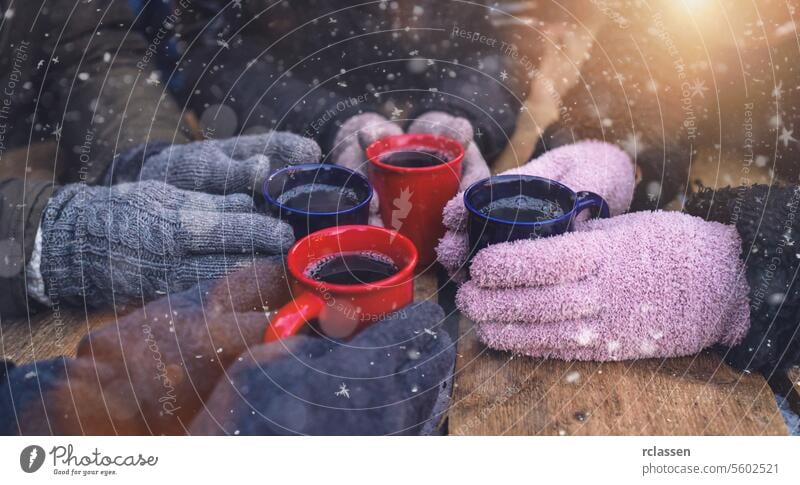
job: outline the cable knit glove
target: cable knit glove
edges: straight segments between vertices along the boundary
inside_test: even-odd
[[[457,303],[462,312],[475,322],[477,336],[490,347],[538,357],[600,361],[655,357],[664,358],[693,354],[716,343],[731,346],[740,341],[749,327],[748,289],[740,259],[741,241],[734,227],[675,212],[638,212],[603,220],[592,220],[581,224],[577,232],[536,240],[517,241],[488,247],[474,257],[470,270],[472,279],[458,290]]]
[[[336,137],[332,158],[334,163],[367,174],[367,162],[364,150],[371,144],[381,138],[403,134],[403,130],[395,123],[376,113],[365,113],[351,118],[343,124]],[[462,164],[462,177],[460,187],[462,191],[477,181],[490,175],[488,166],[473,139],[473,128],[467,119],[453,116],[442,112],[432,111],[424,114],[412,122],[408,129],[408,133],[427,133],[449,137],[461,143],[465,150],[465,154]],[[370,224],[383,226],[379,213],[378,197],[372,197]]]
[[[249,348],[228,371],[228,376],[220,381],[191,427],[191,434],[271,435],[278,434],[348,435],[432,434],[443,416],[448,406],[456,348],[443,328],[444,313],[438,305],[425,302],[408,306],[369,327],[348,342],[341,343],[317,337],[297,336],[281,342]]]
[[[181,190],[161,182],[149,181],[104,187],[90,187],[80,184],[64,186],[47,204],[41,224],[42,243],[41,270],[47,296],[78,304],[82,302],[94,306],[143,298],[149,299],[157,295],[186,289],[202,280],[215,279],[252,260],[255,254],[280,254],[293,243],[292,229],[282,221],[254,212],[253,199],[244,194],[221,196]]]
[[[607,201],[612,216],[620,214],[627,210],[632,199],[635,182],[634,166],[629,156],[613,145],[597,141],[584,141],[552,150],[522,166],[505,172],[505,174],[520,174],[544,177],[561,182],[575,191],[591,191],[600,195]],[[456,281],[462,282],[467,279],[465,264],[468,252],[468,244],[466,232],[466,209],[463,202],[463,192],[459,192],[445,207],[443,215],[444,226],[448,229],[436,249],[439,261]],[[477,180],[489,175],[482,175]]]
[[[218,194],[235,193],[258,193],[265,177],[286,166],[301,163],[317,163],[321,155],[319,146],[313,140],[285,132],[270,132],[265,134],[250,135],[218,140],[207,140],[181,145],[172,145],[156,154],[146,158],[137,177],[123,177],[118,175],[133,172],[125,167],[118,166],[111,169],[119,176],[111,178],[114,183],[142,180],[154,180],[167,183],[182,189]]]

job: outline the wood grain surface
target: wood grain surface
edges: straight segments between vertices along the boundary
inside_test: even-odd
[[[462,318],[456,370],[454,400],[449,415],[450,434],[467,435],[779,435],[788,433],[772,392],[762,376],[735,372],[710,353],[679,359],[630,361],[617,363],[571,362],[535,359],[489,350],[476,340],[470,320]]]

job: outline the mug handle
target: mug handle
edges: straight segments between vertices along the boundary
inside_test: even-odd
[[[319,296],[309,291],[305,291],[285,305],[278,311],[268,324],[263,339],[264,343],[274,342],[296,334],[302,328],[311,320],[320,317],[325,305],[324,300]]]
[[[587,191],[582,191],[577,193],[576,202],[574,213],[574,217],[577,217],[583,210],[590,210],[590,218],[609,218],[610,214],[607,202],[599,195],[593,192]]]

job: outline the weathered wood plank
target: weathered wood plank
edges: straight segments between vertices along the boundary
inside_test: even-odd
[[[477,341],[470,321],[462,317],[456,370],[454,399],[449,415],[450,434],[471,435],[571,435],[575,434],[590,435],[781,435],[787,432],[772,392],[762,376],[736,372],[710,353],[680,359],[631,361],[614,363],[576,362],[535,359],[490,350]]]
[[[427,272],[416,274],[414,281],[414,301],[419,302],[429,300],[436,303],[438,299],[438,281],[435,271],[427,271]]]
[[[30,320],[26,319],[4,320],[0,326],[0,357],[19,363],[27,363],[36,360],[47,359],[62,355],[71,356],[75,355],[79,341],[91,330],[115,321],[115,315],[111,309],[102,311],[90,311],[88,314],[81,310],[73,309],[61,309],[56,311],[45,312],[31,316]]]
[[[784,373],[778,373],[770,380],[770,384],[777,394],[785,399],[785,402],[791,410],[800,415],[800,367],[795,367]]]

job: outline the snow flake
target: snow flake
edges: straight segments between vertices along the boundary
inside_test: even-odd
[[[350,397],[349,390],[344,382],[339,386],[339,390],[334,393],[337,396],[341,396],[345,397],[349,399]]]
[[[797,142],[798,140],[793,137],[793,130],[788,130],[783,126],[781,135],[779,136],[779,140],[784,144],[784,148],[787,148],[790,142]]]
[[[776,100],[780,100],[782,96],[783,92],[782,87],[782,81],[779,81],[777,85],[775,87],[772,92],[772,98],[773,96]]]
[[[623,150],[631,156],[635,156],[642,152],[645,148],[644,144],[639,138],[637,134],[632,131],[621,143]]]
[[[398,108],[399,107],[394,107],[391,114],[391,118],[394,120],[398,119],[402,114],[403,112],[404,111]]]
[[[595,339],[597,335],[592,329],[588,328],[582,328],[574,337],[577,344],[581,346],[587,346],[591,344]]]
[[[156,71],[152,71],[146,80],[147,85],[152,85],[156,86],[160,84],[160,76]]]
[[[506,80],[507,80],[509,76],[507,72],[504,69],[502,72],[501,70],[500,76],[501,80],[505,81]]]
[[[639,347],[641,352],[645,356],[654,356],[657,350],[657,347],[653,341],[649,340],[646,340],[641,343]]]
[[[699,96],[703,98],[705,97],[705,91],[709,90],[705,85],[705,81],[700,79],[696,79],[694,83],[690,87],[691,97],[693,98],[699,95]]]
[[[565,382],[569,384],[575,384],[579,382],[581,377],[579,372],[575,371],[570,371],[565,377]]]

